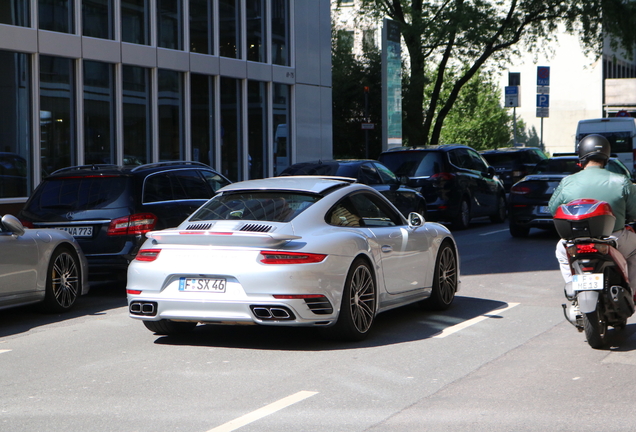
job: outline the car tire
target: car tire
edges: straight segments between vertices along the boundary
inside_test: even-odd
[[[506,220],[507,212],[505,200],[503,196],[499,196],[497,199],[497,204],[496,213],[490,217],[492,223],[502,223]]]
[[[519,238],[523,238],[528,237],[530,229],[531,228],[521,226],[516,224],[511,221],[509,225],[509,231],[512,237]]]
[[[449,308],[454,300],[458,284],[458,268],[457,257],[453,246],[449,241],[445,241],[441,246],[438,253],[435,265],[433,285],[430,297],[419,302],[420,307],[429,310],[443,311]]]
[[[49,261],[43,306],[46,311],[53,312],[64,312],[69,310],[73,307],[82,291],[82,280],[79,260],[75,252],[66,247],[60,247],[53,252]]]
[[[454,218],[452,222],[454,228],[460,230],[468,228],[471,219],[470,212],[470,205],[468,200],[465,196],[461,201],[459,206],[459,210],[457,214]]]
[[[161,320],[157,321],[143,321],[143,322],[147,329],[158,335],[172,335],[185,334],[190,332],[197,326],[197,322],[176,322],[168,320]]]
[[[327,329],[328,336],[334,339],[349,341],[360,341],[366,338],[373,324],[376,310],[376,284],[369,265],[365,259],[361,258],[357,258],[353,263],[349,271],[345,282],[338,319],[335,325]]]

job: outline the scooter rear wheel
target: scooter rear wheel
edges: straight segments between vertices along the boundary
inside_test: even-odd
[[[607,325],[601,314],[598,307],[595,311],[583,314],[584,328],[588,344],[595,349],[601,349],[605,345],[607,332]]]

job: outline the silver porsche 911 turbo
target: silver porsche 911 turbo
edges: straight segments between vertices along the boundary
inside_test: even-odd
[[[454,238],[447,228],[437,223],[427,222],[417,213],[410,213],[407,221],[387,199],[372,188],[348,178],[291,176],[239,182],[226,186],[178,227],[149,233],[135,260],[129,265],[127,292],[130,317],[142,320],[148,329],[160,335],[188,332],[198,324],[233,323],[324,327],[326,332],[339,339],[362,340],[368,333],[378,313],[417,301],[431,309],[442,310],[450,306],[459,287],[459,258]]]
[[[87,262],[78,244],[70,234],[56,229],[25,229],[19,220],[11,215],[4,215],[0,220],[0,309],[40,302],[48,312],[63,312],[72,308],[79,296],[87,293],[89,289],[87,281]]]

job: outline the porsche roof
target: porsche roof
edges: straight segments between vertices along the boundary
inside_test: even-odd
[[[281,177],[275,177],[263,179],[249,180],[230,184],[218,190],[222,193],[249,190],[267,190],[290,191],[296,191],[321,194],[328,190],[344,186],[355,182],[356,180],[352,178],[342,177],[314,176],[285,176]]]

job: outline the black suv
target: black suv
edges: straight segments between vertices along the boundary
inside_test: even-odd
[[[216,193],[218,189],[231,182],[208,166],[200,162],[164,162],[137,166],[91,165],[64,168],[55,172],[43,180],[35,190],[18,216],[27,227],[63,229],[73,235],[81,246],[89,265],[89,278],[92,282],[105,281],[125,281],[128,263],[134,258],[147,232],[176,226]]]
[[[496,177],[494,168],[488,165],[479,153],[470,147],[462,145],[443,145],[417,148],[398,147],[384,152],[377,158],[399,177],[407,177],[406,184],[422,193],[427,203],[427,215],[432,220],[452,222],[454,228],[462,229],[467,228],[472,217],[489,216],[493,222],[503,222],[506,217],[506,209],[505,192],[501,181]]]
[[[519,181],[533,170],[537,163],[548,158],[539,148],[533,147],[509,147],[492,150],[486,150],[481,152],[482,155],[490,165],[494,167],[498,177],[502,180],[505,190],[508,192],[513,184]]]

